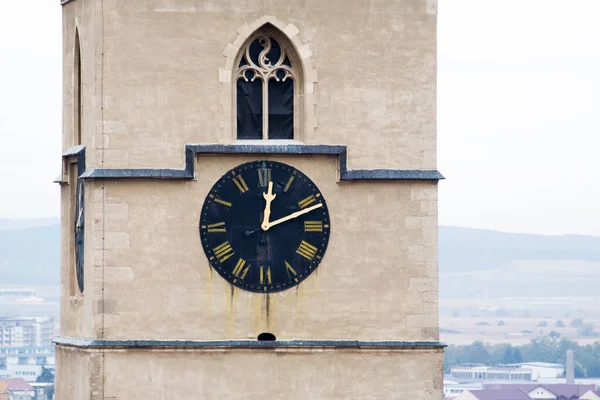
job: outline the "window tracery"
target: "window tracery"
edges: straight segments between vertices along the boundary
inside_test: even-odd
[[[237,134],[237,139],[294,139],[295,114],[294,110],[298,93],[298,74],[292,63],[293,51],[268,33],[263,32],[254,36],[242,50],[242,54],[234,77],[236,82]]]

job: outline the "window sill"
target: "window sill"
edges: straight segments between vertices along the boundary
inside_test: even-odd
[[[255,145],[259,146],[270,145],[305,145],[306,143],[297,140],[279,139],[260,139],[256,140],[248,139],[243,140],[237,140],[233,141],[232,145]]]

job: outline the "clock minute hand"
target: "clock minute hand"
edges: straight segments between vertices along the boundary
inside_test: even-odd
[[[287,221],[298,217],[309,212],[319,208],[323,206],[322,202],[317,204],[297,212],[295,212],[287,216],[271,222],[268,222],[265,227],[265,224],[262,226],[265,231],[274,226]]]

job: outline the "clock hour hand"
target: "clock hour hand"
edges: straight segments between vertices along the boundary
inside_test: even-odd
[[[245,232],[245,236],[250,236],[255,233],[261,230],[262,230],[262,228],[258,228],[250,231],[247,231]]]
[[[265,193],[263,193],[263,196],[266,201],[262,223],[261,228],[266,231],[269,227],[269,221],[271,210],[271,202],[275,199],[276,195],[272,193],[273,184],[272,181],[269,181],[268,186],[268,191]]]
[[[262,228],[265,231],[274,226],[287,221],[298,217],[309,212],[319,208],[323,206],[323,203],[319,203],[315,205],[307,208],[300,211],[295,212],[285,217],[279,219],[272,222],[268,222],[267,224],[263,223]]]

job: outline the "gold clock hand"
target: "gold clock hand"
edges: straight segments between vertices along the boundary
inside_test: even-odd
[[[82,211],[83,213],[82,204],[82,191],[81,189],[82,185],[78,182],[79,186],[80,184],[80,189],[78,195],[78,200],[77,200],[79,207],[79,212],[77,217],[76,228],[76,229],[80,229],[81,227],[80,222],[81,224]]]
[[[268,222],[266,225],[263,223],[262,227],[265,231],[274,226],[287,221],[298,217],[309,212],[319,208],[323,206],[322,202],[317,204],[297,212],[295,212],[285,217],[279,219],[272,222]]]
[[[268,230],[269,226],[269,221],[271,209],[270,210],[271,204],[271,202],[275,199],[276,195],[272,193],[272,189],[273,185],[272,181],[269,181],[268,186],[268,191],[265,193],[263,193],[263,196],[266,201],[264,212],[263,221],[261,227],[264,231]]]
[[[81,229],[81,219],[83,210],[80,208],[78,215],[78,216],[76,224],[76,229]]]

